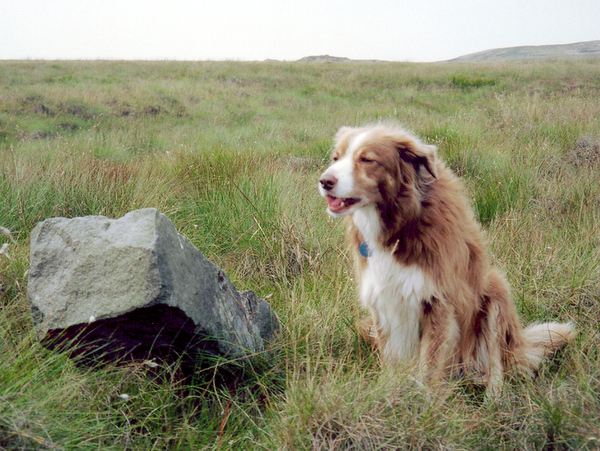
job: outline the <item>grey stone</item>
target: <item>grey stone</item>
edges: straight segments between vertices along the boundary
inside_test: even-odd
[[[39,223],[32,231],[28,295],[38,338],[51,347],[75,340],[88,351],[102,349],[105,354],[128,355],[145,358],[172,352],[176,354],[204,351],[219,355],[243,356],[262,351],[279,330],[279,323],[269,304],[250,291],[239,292],[221,269],[207,259],[184,237],[178,233],[170,220],[156,209],[149,208],[130,212],[115,221],[101,215],[70,219],[52,218]]]

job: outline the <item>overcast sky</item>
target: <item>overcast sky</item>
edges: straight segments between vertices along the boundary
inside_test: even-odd
[[[488,49],[526,45],[563,44],[600,39],[600,0],[203,0],[0,0],[0,59],[128,59],[205,60],[296,60],[305,56],[326,54],[357,59],[376,59],[419,62],[444,60]]]

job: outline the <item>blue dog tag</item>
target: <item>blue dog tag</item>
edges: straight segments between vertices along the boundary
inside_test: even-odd
[[[366,242],[362,242],[359,246],[359,251],[362,256],[367,258],[371,256],[373,254],[372,253],[367,243]]]

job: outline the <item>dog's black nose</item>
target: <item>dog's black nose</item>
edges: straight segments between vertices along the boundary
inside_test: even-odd
[[[320,179],[319,181],[321,185],[324,189],[328,191],[334,188],[339,180],[334,176],[332,175],[323,175]]]

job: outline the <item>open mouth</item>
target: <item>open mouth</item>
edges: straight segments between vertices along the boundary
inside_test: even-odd
[[[354,198],[338,198],[328,195],[326,197],[329,209],[333,213],[339,214],[345,212],[360,201],[360,199]]]

